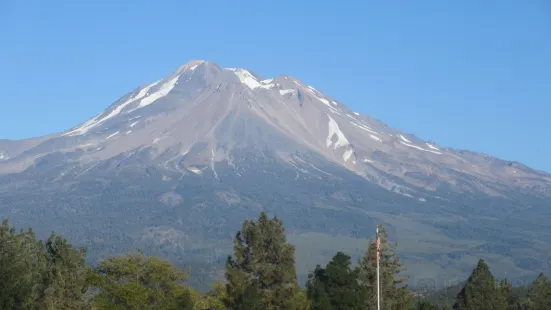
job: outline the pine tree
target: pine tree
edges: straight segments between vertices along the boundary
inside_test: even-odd
[[[507,301],[507,297],[501,284],[496,281],[491,273],[487,264],[481,259],[480,259],[477,266],[473,271],[467,282],[457,296],[457,300],[454,306],[454,309],[463,310],[500,310],[507,309],[508,305]]]
[[[396,253],[397,243],[390,243],[385,228],[380,226],[379,230],[381,255],[380,266],[380,275],[381,309],[390,310],[395,310],[408,309],[410,300],[409,293],[407,285],[403,285],[406,279],[398,277],[405,270]],[[376,241],[370,241],[367,250],[358,264],[358,276],[359,282],[365,293],[365,297],[363,305],[365,309],[377,309],[377,260]]]
[[[84,299],[84,294],[88,288],[87,281],[88,267],[85,263],[86,249],[76,249],[65,239],[52,233],[46,243],[46,250],[45,254],[46,260],[46,268],[44,276],[44,294],[42,302],[42,309],[86,309],[87,305]]]
[[[357,271],[351,270],[350,266],[351,262],[349,256],[339,251],[328,264],[325,269],[321,268],[318,264],[313,273],[310,273],[308,282],[306,286],[309,300],[312,301],[312,310],[339,309],[363,309],[362,301],[363,295],[357,279]]]
[[[516,310],[523,309],[522,306],[520,298],[514,291],[512,284],[506,279],[504,279],[500,284],[502,291],[504,297],[505,295],[505,298],[507,302],[508,307],[506,308],[509,310]]]
[[[306,285],[308,299],[311,303],[311,310],[332,310],[331,299],[326,287],[329,279],[324,269],[318,264],[314,270],[308,276],[308,281]]]
[[[551,281],[546,277],[544,273],[540,273],[536,279],[530,286],[528,290],[528,305],[530,310],[546,310],[551,308]]]
[[[46,265],[44,254],[44,248],[42,242],[37,241],[32,230],[16,232],[16,228],[10,227],[7,220],[3,220],[0,230],[0,309],[40,309],[39,300],[43,291],[42,279],[45,271]]]
[[[0,309],[88,309],[84,297],[87,288],[86,277],[88,268],[85,263],[86,250],[82,249],[76,249],[66,240],[59,236],[52,234],[46,243],[36,240],[34,232],[30,229],[26,232],[22,230],[17,234],[15,228],[10,228],[7,220],[4,220],[0,229]]]
[[[228,294],[230,298],[227,302],[229,307],[233,309],[301,309],[305,308],[305,302],[301,296],[297,282],[297,278],[295,266],[294,247],[287,243],[282,221],[276,217],[270,220],[263,211],[257,221],[245,221],[242,226],[242,230],[237,233],[234,242],[234,257],[229,256],[226,266],[226,274]]]

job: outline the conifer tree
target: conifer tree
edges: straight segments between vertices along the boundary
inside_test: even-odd
[[[530,310],[542,310],[551,308],[551,281],[546,277],[544,273],[540,273],[536,279],[530,286],[528,290],[528,299],[527,303]]]
[[[521,310],[523,309],[522,304],[522,302],[519,295],[514,292],[514,291],[512,283],[510,282],[506,279],[503,279],[500,284],[502,291],[502,293],[505,298],[507,302],[508,308],[506,309],[511,310]]]
[[[43,280],[44,290],[42,305],[42,309],[86,309],[87,305],[84,299],[84,294],[88,288],[87,281],[88,267],[85,262],[86,252],[85,248],[75,249],[67,240],[60,236],[52,233],[46,243],[46,249],[45,253],[46,261],[46,267]]]
[[[386,229],[380,226],[379,232],[380,236],[380,248],[381,252],[380,267],[380,278],[381,308],[387,310],[397,310],[408,309],[410,301],[408,287],[404,283],[406,278],[400,278],[400,274],[405,270],[396,252],[397,243],[393,243],[389,242]],[[376,241],[370,241],[367,250],[357,265],[359,282],[365,293],[364,297],[363,309],[377,309],[377,260]]]
[[[226,265],[226,274],[228,294],[230,298],[227,302],[230,309],[263,309],[267,310],[276,309],[304,309],[305,301],[301,294],[298,286],[295,266],[294,247],[287,243],[283,224],[281,220],[276,217],[270,219],[263,211],[257,221],[245,221],[242,226],[242,230],[237,233],[234,242],[234,257],[229,256]]]
[[[358,283],[356,270],[351,270],[350,266],[351,262],[349,256],[339,251],[328,264],[325,269],[317,265],[315,271],[309,274],[309,279],[306,286],[308,298],[312,304],[311,309],[315,310],[336,309],[346,309],[350,310],[357,309],[363,309],[362,303],[363,299],[362,291]]]
[[[43,244],[35,239],[34,233],[30,228],[27,232],[22,230],[18,233],[15,228],[9,227],[8,220],[3,220],[0,230],[0,309],[40,309],[39,301],[43,291],[42,280],[46,264]]]
[[[496,282],[487,265],[481,258],[473,271],[466,284],[458,294],[454,309],[463,310],[500,310],[508,308],[507,297],[505,294],[501,283]]]
[[[31,229],[17,233],[15,229],[9,227],[8,221],[4,220],[0,229],[0,309],[84,309],[88,309],[83,295],[87,289],[86,277],[88,269],[85,263],[86,250],[82,249],[75,249],[63,237],[52,234],[45,245],[40,241],[36,240],[34,233]]]

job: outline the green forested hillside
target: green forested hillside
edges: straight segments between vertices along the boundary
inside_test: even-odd
[[[331,261],[324,266],[317,264],[312,267],[306,283],[298,283],[295,260],[295,247],[287,241],[284,224],[281,219],[269,217],[262,212],[257,220],[245,221],[234,237],[233,252],[228,256],[223,281],[212,283],[210,292],[201,293],[187,283],[188,271],[169,261],[153,256],[146,256],[140,251],[109,257],[94,266],[86,265],[87,250],[73,247],[66,239],[53,233],[46,241],[38,240],[32,230],[16,230],[4,220],[0,229],[0,309],[189,309],[310,309],[314,310],[345,309],[377,309],[376,244],[370,241],[363,255],[353,268],[350,256],[342,252],[335,253]],[[485,261],[479,260],[470,277],[461,285],[431,292],[412,290],[406,285],[403,275],[405,268],[395,252],[396,243],[390,242],[383,227],[381,234],[380,286],[381,296],[381,309],[467,309],[471,310],[502,309],[551,310],[551,281],[542,273],[526,287],[514,287],[505,279],[495,279]]]
[[[436,193],[427,193],[415,198],[398,195],[313,155],[306,157],[300,168],[309,173],[296,178],[296,167],[281,164],[274,152],[243,151],[235,154],[234,167],[224,163],[217,163],[216,169],[220,182],[208,169],[202,174],[189,173],[185,175],[157,166],[141,153],[127,158],[122,155],[108,160],[95,167],[81,167],[70,175],[61,161],[48,157],[49,163],[18,174],[0,175],[0,214],[9,218],[10,223],[19,227],[32,227],[39,239],[46,239],[52,229],[64,236],[74,245],[88,248],[86,260],[88,264],[97,265],[100,260],[132,250],[143,249],[145,255],[162,257],[182,267],[190,267],[189,282],[203,293],[209,289],[209,284],[222,278],[220,271],[232,246],[232,237],[244,219],[256,217],[261,210],[285,220],[288,241],[296,247],[295,259],[299,283],[303,284],[316,264],[325,264],[340,250],[353,258],[352,266],[361,257],[377,223],[385,223],[389,238],[400,241],[398,251],[402,260],[408,267],[404,274],[412,286],[432,278],[436,286],[441,287],[466,279],[479,257],[484,257],[496,275],[507,276],[516,286],[521,276],[524,283],[532,281],[540,271],[550,272],[549,255],[551,248],[549,241],[551,216],[548,200],[513,192],[514,199],[492,198],[482,195],[460,195],[447,188],[439,188],[436,194],[439,198],[429,198]],[[76,172],[89,168],[86,173],[77,177]]]

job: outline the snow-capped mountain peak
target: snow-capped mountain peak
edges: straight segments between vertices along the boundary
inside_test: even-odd
[[[348,108],[347,103],[332,97],[316,87],[289,75],[265,77],[243,68],[223,68],[210,61],[192,60],[164,77],[156,77],[126,94],[95,116],[64,132],[26,140],[0,140],[0,211],[16,221],[41,224],[49,232],[54,225],[86,246],[105,249],[106,241],[114,247],[139,246],[160,253],[177,253],[200,243],[200,251],[185,251],[186,256],[199,255],[192,260],[203,262],[205,253],[217,254],[241,222],[262,210],[282,216],[296,238],[318,242],[323,235],[334,245],[336,240],[355,240],[362,245],[376,223],[387,223],[410,247],[409,258],[419,261],[419,249],[431,244],[430,257],[443,257],[433,272],[449,276],[448,268],[453,264],[465,271],[465,258],[479,256],[482,249],[501,251],[508,264],[505,269],[523,273],[521,266],[549,252],[540,242],[549,236],[547,207],[551,194],[551,176],[518,163],[501,160],[481,153],[452,149],[390,127],[380,121]],[[515,268],[510,268],[511,253],[506,245],[518,242],[520,234],[524,240],[540,240],[527,244],[528,251],[514,252]],[[157,245],[173,246],[172,240],[185,240],[185,245],[157,251]],[[434,242],[447,243],[441,253],[434,253]],[[449,263],[450,247],[459,258],[460,263]],[[510,223],[525,225],[510,231]],[[444,263],[446,270],[437,267]]]
[[[245,68],[223,68],[212,62],[193,59],[166,77],[140,87],[124,96],[104,111],[70,130],[52,137],[48,147],[44,144],[31,158],[56,151],[84,149],[83,160],[106,158],[149,147],[156,149],[159,154],[165,153],[186,154],[187,160],[191,160],[191,150],[197,145],[210,145],[213,149],[196,159],[212,161],[211,151],[225,145],[229,154],[234,147],[264,147],[278,151],[312,151],[358,175],[389,189],[396,188],[396,180],[402,180],[411,193],[421,190],[433,190],[440,184],[458,184],[458,178],[470,183],[473,177],[484,182],[456,190],[461,191],[481,191],[494,195],[503,195],[508,186],[531,188],[538,187],[541,192],[551,185],[551,177],[526,169],[512,169],[505,163],[499,166],[480,160],[480,156],[468,157],[453,149],[437,147],[434,143],[403,133],[365,115],[349,110],[344,104],[302,81],[286,74],[267,79]]]
[[[195,70],[198,66],[205,63],[207,61],[201,60],[192,60],[190,61],[184,65],[180,66],[176,71],[178,73],[180,73],[184,71],[191,71]]]

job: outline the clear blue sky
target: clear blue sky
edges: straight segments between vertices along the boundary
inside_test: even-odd
[[[163,77],[191,59],[206,59],[227,67],[245,67],[268,77],[280,74],[289,74],[340,100],[351,108],[382,120],[391,126],[447,146],[484,152],[506,159],[517,160],[536,168],[551,171],[551,6],[550,0],[377,1],[238,1],[138,1],[76,1],[0,0],[0,138],[20,139],[65,130],[97,114],[121,96],[140,85]]]

